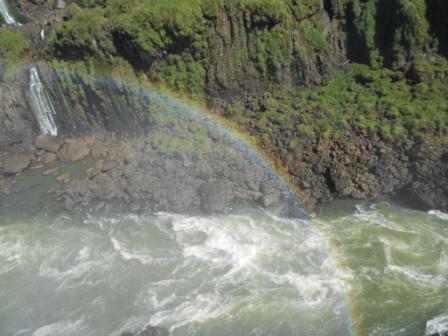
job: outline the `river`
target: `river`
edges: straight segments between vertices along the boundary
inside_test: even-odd
[[[437,212],[426,213],[407,209],[387,202],[368,204],[340,202],[326,209],[323,215],[310,221],[283,219],[261,209],[241,210],[231,214],[207,217],[160,213],[141,216],[121,215],[84,218],[66,214],[50,207],[37,211],[18,212],[16,207],[4,207],[0,218],[0,303],[0,335],[34,335],[120,335],[123,331],[137,330],[148,324],[162,326],[170,330],[173,335],[417,335],[424,335],[428,322],[431,329],[441,325],[448,308],[448,215]]]

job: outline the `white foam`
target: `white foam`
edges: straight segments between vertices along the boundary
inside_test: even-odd
[[[311,227],[299,221],[276,219],[267,214],[232,215],[209,217],[174,215],[164,213],[151,218],[123,216],[114,218],[90,218],[83,223],[92,225],[74,225],[68,220],[63,226],[51,227],[51,235],[45,230],[39,233],[42,246],[37,251],[38,276],[53,281],[57,289],[55,296],[48,304],[53,305],[67,295],[71,297],[80,289],[81,297],[93,290],[92,301],[88,302],[89,320],[85,330],[96,330],[90,324],[90,319],[101,318],[109,306],[116,304],[113,298],[116,290],[126,285],[126,295],[123,299],[123,322],[114,325],[115,330],[109,330],[107,334],[120,335],[120,331],[138,330],[146,324],[167,326],[172,330],[180,329],[184,331],[214,319],[228,319],[233,322],[239,316],[254,314],[254,310],[280,315],[283,309],[296,312],[308,327],[313,326],[312,319],[320,314],[340,316],[343,305],[340,298],[341,286],[335,269],[324,250],[324,244]],[[68,322],[61,322],[41,327],[37,336],[58,334],[58,329],[69,328]],[[127,315],[131,311],[146,317],[151,321],[140,318]],[[80,313],[87,311],[84,307],[72,315],[78,319]],[[27,250],[34,245],[31,240],[26,241]],[[43,281],[38,279],[37,286]]]
[[[448,314],[444,314],[446,315],[441,315],[434,318],[426,323],[426,328],[425,335],[429,336],[438,335],[444,335],[448,333]]]
[[[438,217],[440,219],[444,220],[448,220],[448,214],[443,212],[439,210],[432,210],[428,211],[428,214]]]
[[[433,285],[439,284],[438,285],[442,284],[447,280],[443,276],[439,275],[436,276],[428,274],[425,274],[416,270],[413,268],[394,265],[389,265],[385,267],[385,272],[394,272],[399,273],[404,275],[408,278],[417,282],[424,283],[429,283]]]
[[[119,253],[124,260],[135,260],[139,262],[144,265],[146,264],[150,264],[152,263],[154,259],[150,256],[145,254],[141,254],[129,251],[129,250],[123,247],[120,241],[113,237],[109,237],[114,249]]]
[[[65,335],[63,336],[74,335],[80,335],[80,332],[83,326],[83,320],[81,319],[76,321],[61,321],[51,324],[46,325],[41,327],[32,334],[32,336],[58,336]]]

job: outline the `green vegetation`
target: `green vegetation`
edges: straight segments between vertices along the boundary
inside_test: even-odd
[[[340,72],[325,85],[311,88],[297,89],[276,86],[272,87],[272,96],[260,100],[257,106],[251,109],[236,103],[229,106],[225,114],[244,128],[271,141],[281,134],[290,134],[303,140],[319,137],[336,138],[352,132],[367,131],[378,134],[386,140],[414,137],[424,140],[425,136],[448,130],[448,62],[440,57],[434,65],[426,63],[424,77],[427,81],[416,83],[409,82],[401,73],[386,69],[374,70],[365,65],[351,65],[345,72]]]
[[[139,78],[146,78],[180,94],[202,101],[207,97],[206,92],[243,92],[254,89],[257,95],[256,106],[238,98],[226,108],[226,116],[263,139],[275,139],[282,131],[301,139],[320,137],[335,138],[352,131],[378,133],[385,139],[412,137],[423,139],[425,134],[434,134],[448,129],[447,90],[447,61],[436,52],[446,48],[439,28],[444,26],[428,13],[430,4],[424,0],[302,0],[171,0],[77,0],[70,3],[64,14],[64,21],[54,29],[47,48],[48,55],[52,57],[82,60],[94,68],[114,68],[120,64],[131,73],[130,66]],[[353,63],[345,70],[337,70],[346,55]],[[259,92],[270,91],[266,98],[259,98]],[[324,8],[332,20],[331,25],[323,13]]]
[[[84,58],[93,57],[105,63],[112,62],[112,58],[124,58],[132,64],[135,69],[147,72],[152,80],[159,82],[177,91],[198,98],[202,98],[207,77],[207,71],[214,67],[218,69],[217,77],[224,77],[220,72],[233,71],[233,77],[261,77],[271,81],[276,81],[276,72],[283,69],[291,69],[292,63],[300,61],[301,57],[316,58],[318,54],[330,55],[331,47],[325,38],[323,24],[311,18],[305,20],[301,19],[314,13],[320,1],[316,0],[308,1],[307,4],[284,0],[235,0],[227,1],[205,0],[178,0],[172,1],[149,0],[76,1],[81,5],[90,7],[96,4],[93,8],[84,8],[72,2],[64,13],[65,21],[57,26],[50,39],[48,53],[59,58],[78,56]],[[229,78],[216,78],[222,86],[232,86]],[[299,81],[302,76],[301,71],[294,71],[293,75]]]
[[[420,52],[427,50],[432,41],[429,31],[430,25],[427,18],[426,0],[390,0],[386,1],[372,0],[336,0],[337,6],[336,10],[348,36],[349,48],[355,61],[367,63],[374,67],[390,66],[397,67],[403,66],[403,62],[411,59]]]
[[[18,69],[21,63],[21,60],[28,48],[28,44],[20,33],[11,30],[5,27],[6,28],[0,28],[0,56],[3,60],[5,67],[3,75],[3,78],[8,81],[13,80]]]

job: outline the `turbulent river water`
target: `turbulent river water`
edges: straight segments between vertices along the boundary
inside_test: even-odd
[[[285,219],[274,213],[258,208],[236,210],[225,215],[197,216],[168,213],[155,213],[143,215],[106,214],[88,217],[69,214],[50,202],[41,204],[40,197],[53,187],[45,184],[58,182],[53,177],[30,174],[29,179],[18,177],[17,188],[23,190],[3,198],[0,204],[0,336],[119,336],[124,332],[142,330],[147,325],[164,327],[174,336],[402,336],[442,335],[448,328],[448,215],[437,211],[419,212],[385,201],[373,205],[346,201],[332,204],[319,217],[311,219]],[[185,128],[201,139],[212,130],[223,133],[229,139],[229,146],[235,146],[254,160],[265,165],[257,153],[220,126],[168,98],[149,95],[146,103],[153,104],[147,111],[164,118],[153,118],[157,129],[173,120],[178,123],[165,135],[170,139]],[[28,94],[42,134],[56,134],[55,110],[36,70],[31,70]],[[81,168],[61,162],[76,180]],[[231,162],[241,161],[243,156],[231,156]],[[301,213],[302,208],[297,203],[298,210],[290,213]],[[206,127],[204,132],[197,132],[198,127]],[[174,117],[166,118],[171,109]],[[198,117],[206,126],[195,122]],[[109,92],[116,99],[119,93]],[[235,174],[251,173],[236,170]],[[190,137],[178,137],[184,142]]]
[[[80,218],[43,208],[39,214],[30,211],[18,214],[14,206],[1,209],[0,226],[0,336],[17,335],[119,335],[124,331],[137,330],[148,324],[166,327],[175,335],[424,335],[426,328],[442,328],[444,317],[448,312],[448,215],[437,212],[426,213],[406,209],[390,203],[368,204],[341,202],[327,209],[319,218],[308,221],[283,219],[260,209],[241,211],[232,214],[206,217],[160,213],[143,216],[111,216]]]

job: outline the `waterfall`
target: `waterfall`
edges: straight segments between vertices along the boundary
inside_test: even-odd
[[[30,99],[31,106],[39,125],[42,134],[56,136],[58,132],[54,117],[56,113],[52,103],[48,94],[42,82],[41,82],[37,68],[33,67],[30,71],[30,78],[28,90],[28,95]]]
[[[8,24],[20,26],[21,24],[16,21],[9,11],[7,3],[5,1],[7,0],[0,0],[0,12],[4,19],[7,25]]]

